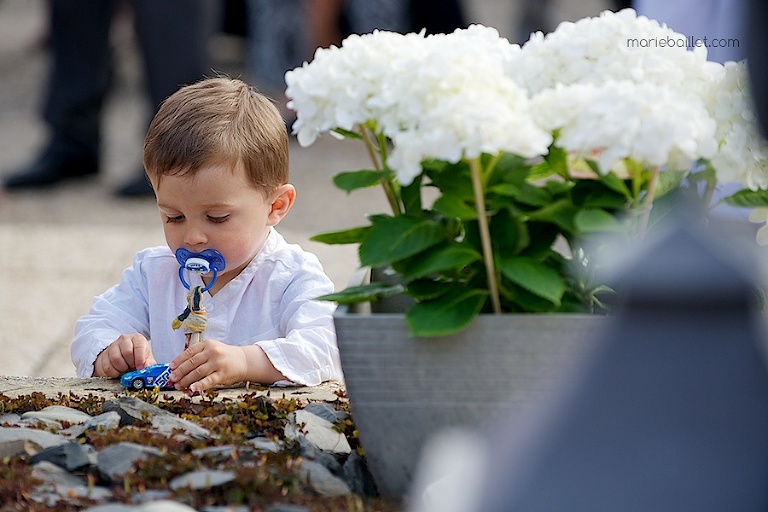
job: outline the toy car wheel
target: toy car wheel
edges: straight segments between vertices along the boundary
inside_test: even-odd
[[[131,386],[134,390],[138,391],[142,390],[145,386],[144,380],[139,377],[137,377],[131,382]]]

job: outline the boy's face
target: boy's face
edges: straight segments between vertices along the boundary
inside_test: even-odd
[[[248,180],[244,169],[240,166],[234,169],[227,164],[204,166],[194,174],[163,176],[159,182],[153,182],[167,243],[174,253],[180,246],[196,253],[206,249],[215,249],[223,255],[226,261],[226,268],[219,275],[211,292],[214,293],[243,270],[263,246],[271,227],[279,222],[291,206],[295,192],[291,185],[284,185],[267,197]]]

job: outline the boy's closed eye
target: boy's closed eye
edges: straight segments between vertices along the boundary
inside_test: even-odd
[[[209,222],[217,224],[225,222],[229,219],[229,215],[219,216],[210,216],[210,215],[206,217]],[[184,216],[182,215],[174,216],[166,215],[166,223],[176,223],[180,222],[184,220]]]

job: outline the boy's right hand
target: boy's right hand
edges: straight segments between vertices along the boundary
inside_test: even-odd
[[[151,350],[150,342],[141,334],[135,333],[122,335],[101,352],[94,363],[94,377],[118,377],[129,370],[142,368],[156,363]]]

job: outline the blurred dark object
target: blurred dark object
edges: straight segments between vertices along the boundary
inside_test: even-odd
[[[461,4],[456,0],[410,0],[410,8],[411,26],[410,30],[418,32],[422,29],[426,29],[427,34],[444,33],[450,33],[459,28],[465,28],[467,24],[466,19]]]
[[[727,232],[706,230],[684,223],[638,253],[619,288],[621,305],[595,352],[578,374],[520,430],[500,432],[491,447],[497,458],[490,463],[482,512],[633,512],[724,511],[754,512],[768,510],[768,369],[765,357],[766,329],[760,316],[754,276],[743,270],[758,266],[741,258],[752,248],[747,240],[723,242]]]
[[[201,79],[211,71],[207,47],[209,37],[220,19],[218,0],[135,0],[129,3],[112,0],[56,0],[46,2],[49,34],[50,66],[47,79],[42,116],[48,127],[48,139],[38,155],[25,167],[10,175],[4,183],[5,189],[34,189],[53,185],[70,178],[98,174],[101,157],[102,135],[101,116],[106,98],[113,84],[115,55],[111,37],[113,21],[120,16],[129,15],[133,23],[141,57],[151,117],[162,101],[181,86]],[[154,197],[145,177],[143,167],[137,162],[135,177],[115,192],[122,197]]]
[[[630,0],[613,0],[614,8],[617,11],[625,8],[629,8],[632,7],[632,1]]]
[[[247,9],[245,0],[224,0],[222,18],[221,32],[228,35],[246,37],[249,35],[248,26],[248,20]]]
[[[768,88],[768,46],[768,34],[766,25],[768,21],[768,3],[764,0],[749,0],[747,22],[747,63],[754,102],[758,121],[764,137],[768,137],[768,97],[765,92]]]

